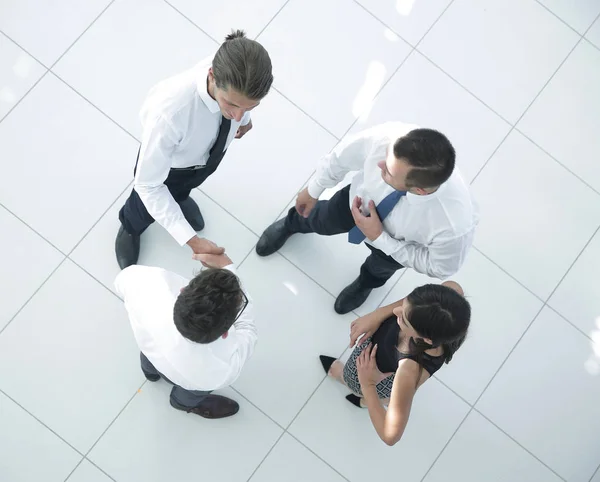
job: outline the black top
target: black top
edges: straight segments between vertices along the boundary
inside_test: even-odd
[[[400,360],[406,358],[416,361],[417,359],[416,355],[412,355],[399,352],[397,348],[400,331],[400,327],[397,322],[397,317],[394,315],[386,319],[377,330],[372,337],[372,345],[378,344],[376,356],[376,362],[377,366],[382,373],[396,372]],[[444,362],[444,355],[434,356],[424,353],[422,359],[423,368],[431,375],[441,368]]]

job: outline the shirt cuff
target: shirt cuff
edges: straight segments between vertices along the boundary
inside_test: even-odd
[[[169,232],[174,239],[182,246],[183,246],[192,238],[197,235],[196,231],[191,227],[187,221],[183,220],[172,227]]]
[[[387,233],[383,231],[378,238],[373,241],[367,239],[367,242],[376,248],[384,252],[386,255],[391,256],[392,253],[398,250],[399,241],[393,238]]]
[[[318,199],[325,190],[325,188],[321,187],[314,178],[309,181],[307,188],[308,188],[308,192],[311,197],[315,199]]]
[[[237,271],[236,267],[234,263],[231,264],[224,267],[222,268],[228,270],[237,275]]]

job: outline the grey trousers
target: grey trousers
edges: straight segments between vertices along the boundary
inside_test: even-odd
[[[197,391],[187,390],[175,384],[159,372],[142,352],[140,353],[141,368],[145,375],[158,375],[164,379],[169,383],[173,385],[170,396],[171,404],[175,404],[177,408],[185,408],[190,409],[197,408],[201,403],[211,392],[209,391]]]

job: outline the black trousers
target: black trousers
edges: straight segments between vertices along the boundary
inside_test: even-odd
[[[212,391],[200,391],[186,390],[180,386],[176,385],[158,371],[154,366],[142,352],[140,352],[140,361],[142,370],[145,375],[150,375],[159,376],[172,385],[173,385],[170,396],[171,400],[177,405],[185,407],[190,409],[198,407],[201,403]]]
[[[291,208],[285,220],[285,227],[293,233],[316,233],[322,235],[334,235],[349,232],[355,225],[354,219],[351,212],[349,195],[350,185],[335,193],[329,201],[318,201],[308,218],[304,218],[297,213],[295,207]],[[382,251],[370,245],[365,243],[371,252],[361,267],[359,276],[362,285],[366,288],[375,288],[383,286],[394,274],[397,270],[404,267]]]
[[[176,169],[171,169],[167,178],[164,183],[175,200],[178,203],[183,201],[189,197],[191,190],[199,186],[216,170],[218,163],[197,169],[188,168]],[[154,222],[154,218],[150,215],[135,189],[133,189],[129,197],[122,208],[119,213],[119,218],[125,230],[131,234],[140,235]]]

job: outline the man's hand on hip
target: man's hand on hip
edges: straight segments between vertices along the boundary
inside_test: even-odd
[[[314,207],[317,204],[318,200],[310,196],[307,187],[298,194],[296,202],[296,210],[302,217],[307,218]]]
[[[215,243],[204,238],[202,238],[195,236],[189,240],[186,244],[193,250],[194,254],[214,254],[219,255],[224,253],[225,249],[216,245]]]

